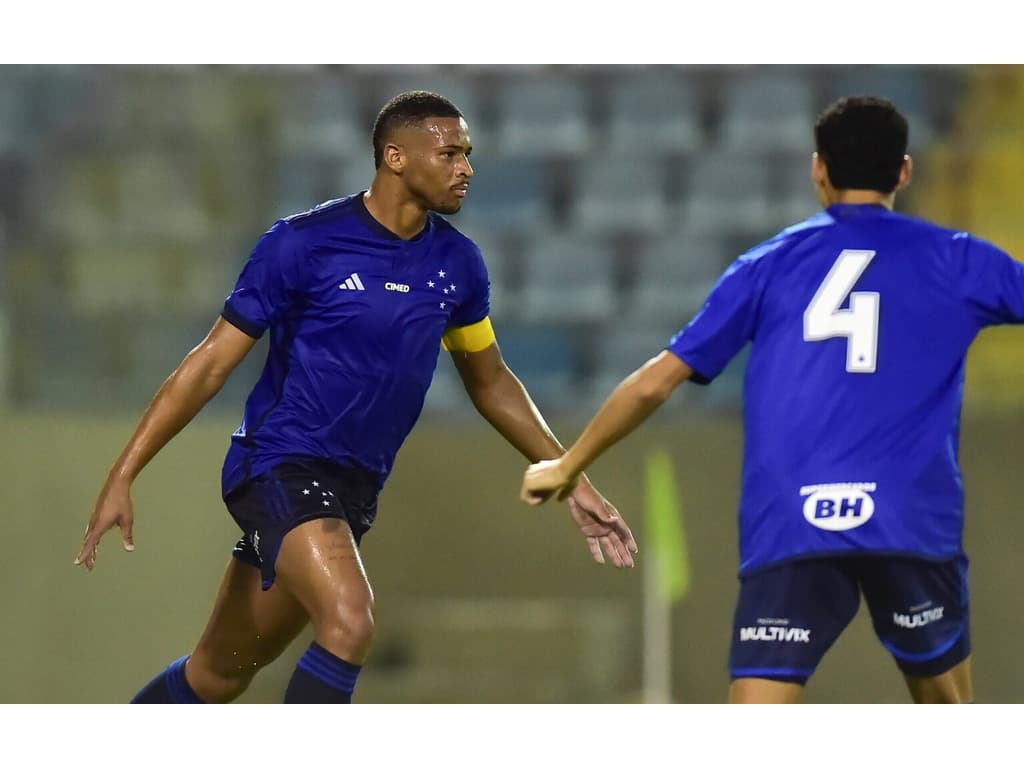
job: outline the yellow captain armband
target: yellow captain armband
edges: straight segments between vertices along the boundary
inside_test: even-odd
[[[491,322],[488,316],[476,323],[466,326],[449,328],[442,338],[442,348],[450,352],[477,352],[485,349],[496,341]]]

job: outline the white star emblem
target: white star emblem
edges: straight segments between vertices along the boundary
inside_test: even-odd
[[[440,302],[440,307],[441,309],[445,309],[446,305],[446,302]]]
[[[303,489],[303,492],[302,490],[303,495],[309,495],[310,493],[311,492],[307,489]]]
[[[334,496],[333,492],[330,492],[329,490],[328,495],[332,497]]]
[[[322,502],[324,506],[329,506],[329,501],[327,500],[325,500]]]
[[[444,290],[443,288],[443,292],[446,296],[449,292],[449,289],[445,288]]]
[[[319,487],[319,483],[317,481],[313,481],[312,484],[315,487]]]
[[[428,281],[428,287],[432,288],[435,287],[435,283],[432,281]]]
[[[456,289],[456,288],[455,284],[450,284],[449,288],[453,293]]]
[[[446,272],[444,270],[440,270],[438,273],[439,277],[443,277],[442,278],[446,276]]]

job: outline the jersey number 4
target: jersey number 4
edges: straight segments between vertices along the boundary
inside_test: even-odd
[[[853,373],[874,373],[876,369],[880,296],[878,292],[851,291],[875,255],[875,251],[846,249],[841,252],[804,312],[804,341],[815,342],[837,337],[847,337],[847,352],[846,371]],[[847,297],[849,295],[849,309],[840,309]]]

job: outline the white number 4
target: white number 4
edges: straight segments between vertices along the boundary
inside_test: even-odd
[[[874,373],[876,369],[880,295],[876,292],[850,292],[875,255],[875,251],[846,249],[842,251],[804,312],[804,341],[813,342],[843,336],[847,337],[847,354],[846,371],[853,373]],[[839,309],[848,295],[850,299],[849,309]]]

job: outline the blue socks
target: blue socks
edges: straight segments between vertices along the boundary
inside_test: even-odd
[[[361,666],[350,663],[334,655],[314,641],[299,661],[288,686],[284,699],[284,703],[351,703],[351,698]]]
[[[199,704],[203,703],[189,685],[185,677],[185,664],[189,657],[184,656],[171,663],[166,669],[147,684],[132,700],[131,704]]]

